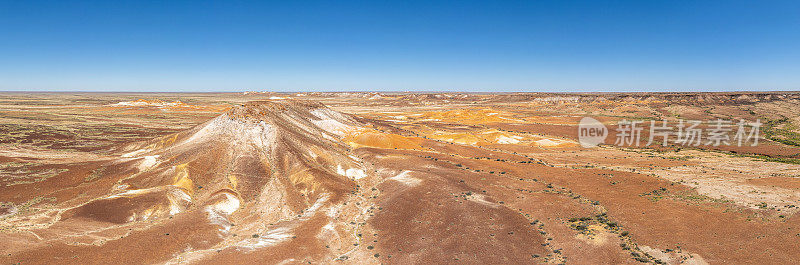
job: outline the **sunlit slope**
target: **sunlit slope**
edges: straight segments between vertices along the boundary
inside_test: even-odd
[[[356,188],[353,180],[365,176],[360,160],[349,154],[349,146],[340,140],[346,133],[360,129],[360,124],[347,116],[330,110],[318,103],[286,101],[252,102],[230,110],[218,117],[184,132],[128,146],[118,159],[107,161],[93,172],[79,188],[83,194],[61,204],[62,209],[54,209],[43,215],[47,217],[44,224],[37,224],[51,239],[104,245],[103,242],[128,235],[131,230],[113,233],[109,228],[121,226],[147,230],[150,224],[157,223],[169,226],[174,216],[195,216],[198,222],[207,223],[206,229],[212,243],[211,248],[267,246],[291,237],[298,223],[310,219],[325,219],[329,217],[318,211],[342,200],[342,196]],[[240,239],[231,235],[263,233],[270,224],[281,224],[270,229],[281,232],[274,238],[252,238]],[[97,229],[87,231],[77,228],[81,224],[91,224],[86,228]],[[13,244],[35,243],[20,241]]]

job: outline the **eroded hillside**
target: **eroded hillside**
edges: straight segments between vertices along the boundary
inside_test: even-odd
[[[0,156],[0,260],[6,263],[187,263],[426,263],[519,263],[618,264],[622,263],[713,264],[738,263],[793,263],[800,259],[800,222],[796,214],[800,200],[800,149],[797,144],[798,104],[800,97],[797,93],[619,94],[523,94],[251,93],[241,94],[52,95],[44,94],[4,94],[0,103],[2,134]],[[760,120],[765,124],[757,146],[676,145],[624,146],[614,143],[615,133],[597,148],[582,148],[578,141],[578,122],[588,115],[612,128],[624,120]]]

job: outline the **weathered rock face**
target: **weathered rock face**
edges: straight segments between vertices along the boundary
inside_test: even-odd
[[[341,201],[342,195],[356,188],[352,178],[364,175],[360,162],[340,139],[348,131],[359,130],[360,124],[348,116],[328,109],[321,103],[282,101],[251,102],[235,108],[205,123],[183,132],[144,143],[131,144],[118,160],[107,162],[95,172],[101,173],[84,184],[85,196],[63,204],[64,210],[54,211],[49,216],[48,222],[59,237],[80,237],[88,231],[73,228],[83,223],[92,223],[94,228],[116,225],[135,225],[142,222],[164,222],[181,215],[196,215],[200,221],[217,228],[211,241],[225,242],[226,246],[253,247],[274,244],[291,236],[291,229],[312,218],[324,218],[324,212],[317,217],[317,212]],[[253,234],[266,231],[269,224],[284,223],[277,238],[261,240],[255,237],[237,241],[232,235],[239,233]],[[112,237],[84,238],[98,245]],[[69,227],[56,231],[57,227]]]
[[[226,205],[222,212],[233,213],[240,207],[276,207],[281,214],[273,219],[286,218],[312,205],[323,198],[334,199],[353,186],[351,181],[336,172],[344,168],[355,168],[359,163],[347,155],[349,148],[337,139],[345,132],[358,129],[359,125],[348,117],[330,110],[321,104],[315,103],[287,101],[271,102],[253,102],[234,108],[214,119],[185,132],[163,138],[145,145],[139,145],[138,149],[122,156],[141,160],[141,171],[119,184],[129,187],[154,187],[169,186],[178,187],[185,195],[167,200],[171,202],[187,201],[195,207],[222,204]],[[169,215],[184,211],[186,207],[181,204],[171,203],[160,216],[164,216],[169,208]]]

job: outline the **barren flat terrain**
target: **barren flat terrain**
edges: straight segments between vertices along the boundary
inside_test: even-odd
[[[444,93],[14,93],[0,93],[0,264],[162,264],[185,263],[216,264],[450,264],[562,264],[797,264],[800,256],[800,92],[567,94],[547,93],[482,94]],[[731,144],[681,145],[669,137],[647,146],[651,120],[673,124],[691,120],[703,121],[698,128],[712,130],[714,120],[732,121]],[[609,128],[609,135],[597,147],[581,147],[578,124],[585,117],[592,117]],[[761,122],[757,145],[735,145],[736,121]],[[642,121],[641,146],[616,143],[621,134],[615,128],[630,121]]]

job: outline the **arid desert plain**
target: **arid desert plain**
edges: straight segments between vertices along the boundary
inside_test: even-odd
[[[20,93],[0,92],[0,264],[412,264],[792,264],[800,261],[800,98],[799,92],[653,93],[598,93],[576,94],[544,93],[475,94],[453,93]],[[579,128],[585,116],[601,122],[607,134],[596,147],[583,147]],[[698,142],[680,142],[680,134],[654,134],[653,124],[676,129],[697,120]],[[638,143],[619,129],[633,122],[641,128]],[[746,120],[744,135],[736,125]],[[728,121],[724,131],[717,121]]]

